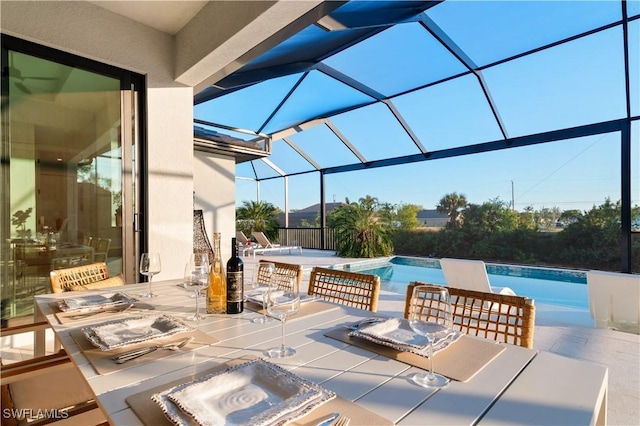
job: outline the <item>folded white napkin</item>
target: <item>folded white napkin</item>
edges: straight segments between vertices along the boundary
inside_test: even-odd
[[[415,353],[424,356],[428,356],[428,341],[426,337],[418,334],[411,329],[407,320],[399,318],[389,318],[389,319],[367,325],[364,325],[349,333],[349,335],[359,337],[403,351]],[[445,336],[436,340],[433,347],[434,354],[444,349],[449,345],[461,337],[463,334],[456,330],[453,330]]]

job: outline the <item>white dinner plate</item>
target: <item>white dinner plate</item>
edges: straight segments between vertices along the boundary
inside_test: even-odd
[[[84,295],[71,298],[65,298],[57,302],[60,310],[64,312],[81,312],[90,310],[129,304],[137,302],[138,300],[126,294],[121,292],[115,292],[117,293]]]
[[[362,326],[348,334],[348,335],[364,338],[376,343],[392,347],[398,350],[413,352],[425,356],[428,349],[428,341],[426,337],[418,334],[411,329],[407,320],[403,318],[389,318],[389,319],[371,324]],[[437,339],[434,343],[434,354],[442,350],[462,336],[457,330],[453,330],[444,337]]]
[[[172,335],[182,332],[191,331],[195,329],[172,316],[164,315],[148,315],[115,320],[83,328],[82,331],[92,344],[102,350],[108,350],[149,340]]]
[[[331,392],[263,359],[258,360],[238,365],[222,372],[214,373],[192,382],[182,384],[153,395],[152,399],[159,405],[169,420],[176,425],[196,424],[201,426],[216,425],[246,425],[263,426],[280,425],[306,415],[311,410],[336,396]]]

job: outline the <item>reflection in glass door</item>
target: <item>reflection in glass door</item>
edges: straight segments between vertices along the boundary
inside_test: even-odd
[[[3,66],[2,201],[2,257],[0,261],[2,284],[2,320],[32,314],[34,295],[51,292],[49,272],[54,269],[72,267],[94,262],[106,262],[111,276],[123,272],[123,199],[133,199],[130,193],[123,194],[122,128],[121,79],[62,64],[16,51],[3,49]]]

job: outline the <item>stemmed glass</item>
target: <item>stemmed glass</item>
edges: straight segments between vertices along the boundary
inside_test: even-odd
[[[410,310],[408,319],[411,329],[418,334],[425,336],[428,341],[429,374],[417,373],[410,378],[418,385],[429,388],[440,388],[446,386],[450,380],[442,375],[434,374],[433,367],[433,345],[436,340],[446,337],[451,331],[453,326],[452,309],[448,291],[446,287],[438,286],[416,285],[413,291]]]
[[[161,271],[161,262],[159,253],[143,253],[140,260],[140,274],[144,275],[149,277],[148,281],[149,285],[149,292],[140,296],[144,298],[149,298],[157,296],[152,293],[151,286],[153,276],[157,274]]]
[[[196,301],[196,309],[195,314],[187,319],[191,321],[198,321],[206,317],[199,313],[199,302],[201,290],[207,286],[210,272],[210,266],[207,253],[193,253],[190,258],[189,264],[190,278],[188,281],[186,278],[184,284],[187,289],[191,288],[194,290],[194,294]]]
[[[272,358],[283,358],[292,356],[296,353],[295,349],[285,345],[285,326],[286,318],[295,314],[299,309],[300,303],[299,284],[297,279],[291,278],[289,288],[285,289],[279,289],[277,285],[270,285],[267,290],[266,297],[267,310],[269,314],[279,319],[282,325],[282,339],[281,346],[272,348],[266,351],[267,355]]]
[[[252,322],[257,323],[266,323],[272,320],[266,314],[267,309],[266,302],[266,289],[273,284],[272,277],[275,270],[275,264],[270,262],[261,262],[256,267],[252,284],[253,288],[258,288],[263,287],[265,291],[262,292],[262,296],[263,316],[253,319]]]

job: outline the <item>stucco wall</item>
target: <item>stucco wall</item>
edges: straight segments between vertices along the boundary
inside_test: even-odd
[[[163,268],[157,279],[179,278],[183,275],[184,263],[182,257],[175,254],[190,252],[192,244],[193,133],[193,89],[178,83],[173,79],[174,65],[174,37],[105,10],[86,2],[4,2],[0,4],[2,32],[34,42],[146,75],[148,86],[148,107],[147,111],[149,151],[148,162],[149,174],[148,195],[149,249],[161,253]]]
[[[192,245],[192,216],[194,181],[193,128],[193,87],[202,88],[232,71],[279,42],[284,37],[314,22],[332,6],[316,8],[323,0],[300,1],[210,2],[203,7],[198,15],[174,36],[155,29],[85,1],[0,1],[0,22],[3,33],[145,75],[147,79],[148,159],[148,199],[149,249],[161,253],[163,268],[157,279],[182,278],[186,253],[190,252]],[[202,209],[208,212],[211,228],[223,232],[224,253],[229,253],[231,233],[234,229],[235,203],[234,160],[202,158],[197,156],[197,193],[202,194]],[[216,164],[216,171],[210,172],[204,167],[210,160]],[[216,195],[207,191],[215,187]],[[220,179],[214,186],[211,179]]]
[[[211,242],[213,242],[213,232],[221,232],[221,245],[222,259],[225,264],[231,254],[231,238],[235,236],[235,159],[228,157],[196,151],[194,155],[194,178],[193,182],[194,192],[194,208],[203,210],[206,230]]]

